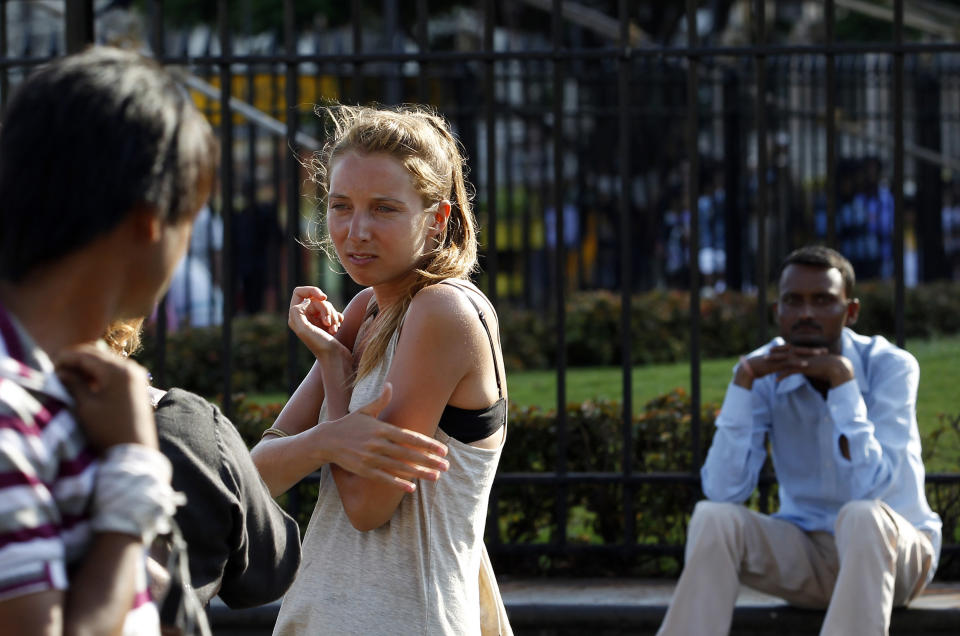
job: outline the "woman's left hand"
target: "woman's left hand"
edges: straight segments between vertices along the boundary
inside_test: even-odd
[[[288,324],[301,341],[306,345],[317,358],[333,354],[350,354],[349,350],[336,340],[335,336],[343,319],[343,315],[334,308],[323,291],[313,286],[301,286],[294,289],[291,300],[288,317]]]

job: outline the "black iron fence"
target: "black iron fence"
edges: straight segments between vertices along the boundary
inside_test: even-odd
[[[219,132],[223,153],[219,188],[199,226],[181,281],[157,314],[159,352],[153,372],[161,386],[168,363],[162,343],[168,330],[210,324],[222,325],[223,395],[230,395],[234,317],[286,308],[288,290],[305,280],[317,281],[342,301],[356,290],[319,255],[298,243],[315,208],[296,157],[317,149],[324,132],[311,107],[329,100],[385,103],[422,102],[434,105],[454,123],[471,160],[482,232],[482,286],[502,313],[519,306],[553,313],[556,329],[556,456],[550,472],[499,474],[491,499],[488,547],[493,557],[610,553],[627,559],[641,554],[680,554],[679,541],[638,539],[636,493],[645,488],[681,489],[696,500],[703,447],[700,416],[700,298],[726,288],[757,295],[757,343],[765,341],[771,269],[791,248],[818,239],[841,248],[854,262],[860,276],[893,280],[896,341],[904,345],[904,291],[910,284],[960,276],[960,43],[905,42],[902,0],[893,2],[889,37],[871,44],[836,42],[834,1],[822,2],[824,36],[815,44],[771,44],[765,1],[737,2],[749,17],[748,40],[732,46],[698,39],[697,2],[687,0],[681,39],[655,45],[636,36],[628,1],[592,2],[590,11],[560,0],[520,3],[483,0],[455,12],[445,2],[440,16],[427,1],[350,2],[346,20],[322,28],[297,24],[296,2],[285,0],[274,31],[258,34],[244,30],[244,4],[218,0],[209,28],[169,28],[162,0],[146,0],[137,19],[106,6],[98,15],[93,2],[68,2],[24,15],[26,3],[0,1],[0,101],[33,65],[92,41],[133,43],[179,73]],[[637,291],[667,286],[689,289],[691,465],[681,473],[649,473],[633,466],[630,298]],[[622,470],[599,474],[568,470],[566,306],[573,291],[608,288],[622,296]],[[497,530],[498,498],[505,489],[548,487],[555,493],[555,533],[542,543],[509,544]],[[613,487],[623,503],[622,540],[602,546],[568,542],[569,491],[590,486]],[[288,342],[288,387],[296,386],[300,347],[291,333]],[[519,4],[542,12],[540,29],[517,26]],[[960,483],[960,474],[927,476],[933,488]],[[956,537],[945,537],[944,556],[957,554]],[[28,21],[40,35],[10,26]],[[51,16],[48,27],[36,27],[40,14]]]

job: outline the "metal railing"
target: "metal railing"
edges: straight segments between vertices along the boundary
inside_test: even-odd
[[[677,225],[686,235],[678,281],[690,290],[691,457],[702,457],[700,303],[705,280],[699,259],[704,247],[726,253],[721,279],[728,288],[756,291],[760,343],[768,339],[766,316],[771,267],[800,235],[838,245],[842,238],[839,167],[853,158],[874,157],[892,168],[887,179],[893,201],[892,261],[896,343],[904,345],[906,182],[914,183],[920,281],[950,275],[939,217],[944,196],[943,170],[960,168],[960,115],[948,106],[960,103],[960,44],[904,42],[903,0],[893,1],[892,38],[880,43],[837,43],[834,0],[824,2],[825,41],[817,44],[773,44],[768,38],[767,2],[750,0],[751,42],[730,46],[698,41],[695,0],[686,0],[686,43],[648,44],[637,41],[627,0],[614,1],[606,23],[617,24],[616,37],[570,19],[566,1],[542,2],[544,28],[535,35],[516,30],[504,2],[482,0],[468,28],[455,29],[432,18],[427,0],[416,0],[414,23],[402,32],[397,2],[385,2],[378,21],[370,21],[370,4],[352,0],[349,22],[316,34],[298,28],[295,1],[284,0],[280,35],[265,46],[235,30],[237,4],[218,0],[215,25],[200,44],[165,30],[163,1],[145,2],[149,51],[156,59],[189,75],[208,114],[218,127],[224,157],[214,212],[223,227],[222,263],[224,395],[231,395],[232,319],[248,309],[237,305],[237,197],[272,201],[284,242],[271,253],[281,263],[270,285],[276,304],[285,307],[284,291],[321,270],[318,257],[299,246],[303,176],[295,155],[323,136],[317,119],[302,106],[332,98],[350,102],[425,102],[434,105],[454,123],[471,159],[483,232],[482,285],[501,312],[518,305],[553,312],[556,326],[556,459],[552,472],[498,474],[491,502],[490,552],[494,556],[612,552],[625,558],[639,554],[679,554],[679,545],[638,543],[634,491],[648,484],[696,490],[699,466],[668,474],[640,472],[633,467],[630,297],[638,290],[668,283],[672,265],[656,255],[668,210],[690,219]],[[612,287],[621,294],[623,470],[615,473],[575,473],[568,470],[566,314],[570,289]],[[618,545],[584,546],[567,542],[568,488],[585,484],[612,484],[622,489],[624,537]],[[549,543],[513,545],[502,542],[496,528],[497,496],[504,487],[545,484],[556,490],[555,533]],[[21,54],[10,55],[8,1],[0,2],[0,96],[4,104],[13,76],[60,52],[55,44],[42,56],[26,37]],[[93,2],[66,2],[63,34],[67,51],[106,37],[94,31]],[[701,217],[702,195],[723,192],[723,239],[701,244],[718,221]],[[299,345],[292,333],[288,341],[289,388],[295,387]],[[584,246],[588,224],[606,222],[606,238],[593,238],[592,257]],[[927,476],[930,484],[960,484],[960,474]],[[433,43],[465,39],[473,44],[431,48]],[[162,381],[166,360],[161,347],[155,375]],[[959,547],[947,536],[943,553],[955,554]],[[164,338],[166,312],[160,311],[158,337]]]

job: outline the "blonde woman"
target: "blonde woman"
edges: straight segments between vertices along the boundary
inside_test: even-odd
[[[295,289],[290,310],[290,325],[318,360],[275,426],[292,437],[323,419],[341,416],[392,386],[391,398],[379,419],[435,438],[448,446],[449,471],[435,481],[420,481],[414,492],[362,478],[335,465],[324,467],[317,504],[303,543],[303,565],[282,606],[275,634],[481,634],[479,573],[485,556],[482,540],[488,497],[505,438],[506,392],[497,316],[489,301],[467,278],[476,266],[476,231],[460,148],[444,119],[418,106],[386,110],[341,106],[323,111],[333,121],[331,139],[310,165],[325,195],[327,236],[347,274],[365,289],[350,302],[342,315],[332,314],[322,291],[310,286]],[[285,438],[263,441],[253,454],[264,478],[275,493],[294,482],[289,466],[311,450]]]

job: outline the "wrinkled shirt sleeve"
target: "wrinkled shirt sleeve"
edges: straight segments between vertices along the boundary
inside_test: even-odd
[[[719,416],[716,421],[716,431],[701,472],[702,489],[709,500],[740,503],[746,500],[756,487],[760,471],[766,458],[765,437],[770,428],[771,417],[768,402],[758,391],[756,382],[752,392],[730,382]]]
[[[903,463],[912,452],[919,461],[920,449],[919,442],[913,443],[911,432],[916,429],[915,412],[919,378],[919,366],[913,356],[891,354],[876,358],[870,370],[870,391],[867,397],[871,403],[868,417],[867,404],[855,378],[830,390],[827,397],[827,405],[834,424],[834,456],[839,465],[851,465],[853,469],[853,497],[857,499],[881,498],[899,473]],[[850,454],[849,460],[843,456],[840,447],[840,436],[846,437]]]

